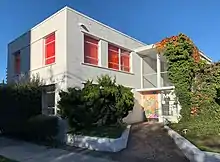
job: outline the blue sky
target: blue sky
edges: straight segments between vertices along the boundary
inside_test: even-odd
[[[220,55],[218,55],[220,42],[219,40],[220,36],[220,21],[219,17],[220,13],[220,0],[0,0],[0,18],[1,22],[0,31],[0,79],[5,78],[6,65],[7,61],[7,44],[21,34],[27,31],[32,27],[58,10],[65,6],[69,6],[97,20],[146,43],[154,43],[166,37],[177,34],[181,32],[189,36],[201,50],[215,61],[219,60]]]

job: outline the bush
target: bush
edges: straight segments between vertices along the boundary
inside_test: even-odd
[[[27,139],[31,140],[42,141],[50,141],[54,140],[58,132],[58,117],[54,116],[38,115],[37,116],[30,118],[27,122],[25,133]]]
[[[68,88],[67,92],[64,91],[60,92],[60,96],[59,107],[61,111],[61,116],[67,119],[69,124],[71,128],[75,130],[79,130],[93,127],[104,126],[108,126],[118,124],[118,125],[122,123],[122,119],[127,116],[129,112],[133,109],[134,103],[133,94],[130,88],[125,87],[121,85],[117,85],[115,79],[113,79],[107,75],[105,75],[97,78],[97,84],[94,84],[93,81],[87,81],[82,89],[74,88]]]
[[[3,133],[10,134],[18,134],[23,131],[22,129],[29,118],[30,118],[39,114],[41,114],[41,83],[40,81],[36,79],[26,83],[13,84],[9,85],[4,85],[0,86],[0,105],[1,103],[0,110],[0,129]]]

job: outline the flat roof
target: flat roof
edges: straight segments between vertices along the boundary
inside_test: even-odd
[[[142,54],[147,53],[148,53],[149,50],[150,52],[154,50],[156,48],[155,44],[150,44],[152,45],[148,45],[134,49],[135,52],[138,53]],[[208,61],[212,62],[212,59],[204,54],[202,51],[199,51],[200,55]]]

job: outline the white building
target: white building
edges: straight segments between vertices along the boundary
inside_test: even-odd
[[[78,86],[83,87],[82,83],[88,79],[94,79],[102,74],[108,74],[111,76],[116,76],[117,83],[133,88],[136,100],[134,109],[125,120],[128,122],[138,122],[144,120],[143,110],[146,110],[146,116],[150,118],[159,116],[159,122],[165,117],[176,120],[179,114],[179,107],[174,105],[173,96],[167,101],[163,92],[170,92],[174,87],[170,83],[167,76],[165,59],[159,56],[153,45],[147,45],[137,40],[118,31],[99,22],[68,7],[65,7],[31,29],[26,33],[17,38],[8,45],[7,83],[13,82],[19,78],[20,74],[38,74],[46,82],[48,91],[43,99],[43,111],[56,114],[58,110],[56,104],[59,99],[59,90],[72,86]],[[203,58],[211,62],[211,60],[202,53]]]

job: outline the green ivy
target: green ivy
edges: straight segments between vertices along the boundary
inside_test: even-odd
[[[183,34],[179,34],[177,37],[163,41],[163,43],[165,42],[163,53],[167,61],[168,65],[168,74],[170,81],[174,84],[175,88],[175,93],[180,103],[181,107],[181,119],[179,123],[179,128],[187,128],[191,132],[199,135],[216,134],[220,133],[219,125],[220,121],[220,62],[209,64],[207,62],[202,60],[196,61],[194,56],[196,47],[193,43],[188,37]],[[191,110],[195,110],[194,114]]]
[[[163,54],[165,57],[167,61],[168,65],[168,74],[170,81],[174,84],[175,88],[175,93],[182,107],[181,113],[182,117],[182,120],[188,120],[190,116],[191,100],[192,93],[191,91],[193,82],[194,74],[194,73],[196,66],[192,56],[193,54],[193,43],[189,42],[186,36],[182,34],[180,34],[177,39],[175,44],[173,41],[169,41],[166,45],[166,47]]]

